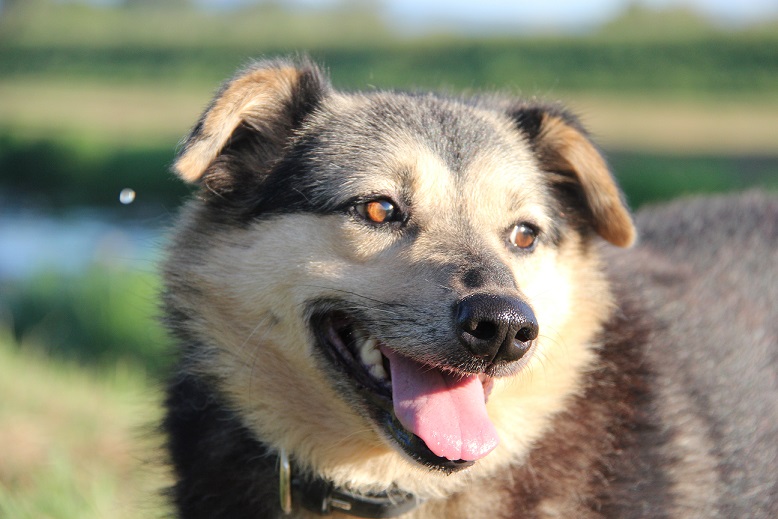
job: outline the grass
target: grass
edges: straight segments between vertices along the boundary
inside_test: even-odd
[[[27,79],[2,78],[0,84],[0,143],[0,189],[37,200],[44,207],[83,205],[116,207],[117,193],[125,187],[133,187],[145,203],[159,207],[158,212],[171,212],[190,191],[170,173],[178,140],[184,136],[207,103],[217,82],[209,87],[183,86],[168,82],[121,84],[93,81],[51,80],[44,84]],[[719,162],[714,170],[728,169],[732,188],[770,183],[770,173],[765,171],[757,175],[744,174],[739,164],[757,159],[775,166],[778,148],[773,129],[778,118],[778,95],[727,96],[701,95],[691,98],[667,98],[660,94],[597,95],[589,93],[549,92],[547,98],[560,99],[578,113],[597,141],[613,156],[631,155],[640,159],[629,161],[629,168],[617,171],[629,175],[631,171],[651,172],[644,183],[661,182],[672,188],[673,177],[659,170],[674,160],[681,165],[704,158],[707,163]],[[656,189],[650,188],[641,198],[652,201]],[[701,172],[703,184],[708,183]]]
[[[0,189],[36,200],[43,207],[86,205],[117,207],[117,193],[125,187],[132,187],[147,205],[154,206],[157,213],[170,213],[190,191],[170,173],[178,140],[184,136],[210,98],[213,85],[202,87],[165,82],[121,84],[89,80],[82,82],[60,79],[43,83],[29,79],[5,78],[0,79],[0,118],[6,126],[0,130]],[[726,96],[710,95],[668,98],[659,93],[609,95],[567,92],[549,92],[549,99],[561,99],[580,115],[597,142],[607,150],[631,199],[643,202],[664,199],[693,189],[692,178],[704,192],[714,185],[720,190],[757,186],[774,187],[778,178],[778,146],[773,129],[778,118],[778,98],[774,95]]]
[[[12,41],[0,46],[0,67],[5,78],[62,78],[100,80],[111,82],[170,81],[202,86],[217,83],[251,58],[306,51],[332,69],[336,85],[351,88],[369,83],[384,88],[426,88],[484,89],[520,87],[534,91],[557,89],[565,91],[659,93],[668,95],[705,93],[724,94],[774,93],[778,83],[778,37],[751,39],[722,35],[691,41],[615,42],[583,38],[533,39],[470,39],[450,38],[401,41],[380,44],[309,46],[302,44],[287,48],[274,45],[247,45],[223,48],[205,45],[191,47],[131,46],[106,47],[57,45],[29,48]]]
[[[778,140],[774,134],[778,117],[778,96],[737,97],[697,96],[693,98],[667,98],[649,95],[601,95],[571,94],[562,96],[568,106],[579,115],[598,143],[610,151],[627,151],[658,155],[710,155],[729,156],[778,155]]]
[[[162,2],[145,2],[146,9],[106,8],[83,3],[40,0],[15,3],[0,16],[0,67],[4,78],[28,78],[46,81],[59,78],[87,79],[118,84],[137,81],[166,82],[212,87],[250,58],[307,51],[332,69],[336,85],[353,88],[371,84],[385,88],[442,88],[467,89],[522,88],[531,92],[564,91],[662,93],[667,95],[711,93],[732,95],[775,94],[778,83],[778,25],[767,25],[761,30],[724,31],[687,12],[665,11],[659,19],[652,10],[634,10],[600,31],[586,34],[525,37],[514,35],[468,37],[454,34],[404,34],[381,15],[380,2],[337,2],[319,9],[296,8],[279,2],[264,2],[244,9],[207,12]]]
[[[240,46],[266,47],[270,45],[289,47],[328,44],[361,44],[372,41],[388,41],[393,39],[388,28],[369,2],[346,2],[318,9],[295,8],[279,2],[264,2],[234,10],[204,10],[188,8],[182,5],[188,3],[165,0],[144,2],[145,6],[134,8],[108,8],[82,3],[39,0],[26,0],[14,3],[1,21],[6,41],[13,41],[25,48],[87,46],[105,48],[187,48],[202,46],[225,48]]]
[[[0,130],[0,189],[12,193],[14,201],[23,197],[29,203],[48,209],[83,205],[116,208],[118,204],[118,193],[124,188],[129,187],[137,191],[140,203],[126,208],[131,212],[141,205],[160,215],[170,214],[191,191],[169,171],[175,155],[175,140],[167,140],[151,145],[124,141],[107,143],[107,132],[97,141],[86,136],[68,133],[48,134],[44,132],[20,130],[6,131]]]
[[[68,275],[44,273],[19,281],[5,281],[0,300],[0,310],[5,310],[17,341],[37,344],[53,357],[102,368],[124,362],[143,368],[145,372],[158,377],[164,376],[171,360],[169,353],[170,343],[157,318],[158,282],[154,275],[130,269],[93,267],[83,274]]]
[[[0,120],[5,128],[13,128],[15,133],[52,136],[64,140],[76,138],[95,149],[107,145],[117,147],[158,146],[161,141],[168,145],[171,158],[176,141],[183,138],[209,101],[211,93],[220,84],[216,80],[210,86],[192,87],[178,84],[174,81],[163,82],[117,83],[106,81],[92,81],[60,79],[0,78]]]
[[[70,362],[53,360],[30,343],[17,344],[8,332],[1,332],[0,338],[0,440],[3,450],[0,460],[0,517],[19,519],[83,519],[163,517],[165,507],[159,491],[170,481],[160,463],[159,438],[150,431],[160,416],[160,394],[155,384],[142,371],[123,361],[98,370],[85,368]]]
[[[8,134],[26,136],[28,141],[39,136],[58,140],[71,147],[77,143],[83,148],[90,147],[93,154],[99,154],[101,149],[164,148],[166,163],[171,163],[177,141],[184,137],[209,101],[218,80],[207,86],[181,85],[171,81],[118,84],[96,80],[82,81],[55,79],[44,82],[21,78],[0,78],[0,119]],[[770,153],[778,150],[773,128],[778,117],[778,94],[754,94],[747,96],[698,95],[694,97],[668,97],[656,94],[602,94],[567,92],[555,89],[542,95],[552,100],[560,100],[582,115],[587,125],[602,144],[611,149],[668,153],[683,151],[698,153],[712,152],[734,154]],[[361,88],[368,88],[369,78],[361,79]]]
[[[647,155],[621,152],[609,155],[609,162],[632,208],[638,208],[645,204],[665,201],[686,195],[710,193],[722,193],[753,188],[764,189],[778,192],[778,156],[764,156],[670,155]]]

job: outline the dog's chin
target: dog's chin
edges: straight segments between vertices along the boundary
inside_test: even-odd
[[[330,368],[343,375],[350,387],[364,404],[363,414],[374,423],[379,432],[400,450],[416,462],[431,470],[452,473],[471,466],[476,462],[471,460],[452,460],[436,455],[421,438],[403,426],[395,413],[392,398],[392,386],[390,362],[381,350],[391,347],[370,336],[360,324],[358,319],[344,312],[331,311],[314,315],[311,322],[317,344]],[[464,376],[476,373],[484,388],[485,398],[489,394],[492,384],[492,376],[500,376],[513,373],[516,368],[473,366],[467,366],[466,370],[447,366],[429,367],[449,372],[460,371]]]

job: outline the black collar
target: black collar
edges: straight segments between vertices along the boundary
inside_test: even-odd
[[[353,516],[365,518],[384,518],[397,517],[413,509],[421,503],[414,495],[394,488],[375,494],[361,494],[335,487],[332,483],[320,478],[294,474],[287,453],[282,449],[279,453],[279,493],[282,511],[287,514],[291,513],[295,504],[319,515],[329,515],[334,511]]]

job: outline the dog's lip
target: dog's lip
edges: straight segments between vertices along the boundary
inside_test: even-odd
[[[366,367],[360,360],[354,342],[353,334],[358,333],[357,320],[342,312],[329,312],[315,318],[315,331],[329,358],[340,369],[345,371],[359,393],[369,405],[371,415],[374,421],[381,426],[403,451],[416,461],[431,469],[449,473],[458,471],[473,465],[475,461],[451,460],[435,455],[422,439],[406,429],[395,415],[392,399],[392,389],[390,379],[380,380],[369,374]],[[492,387],[492,377],[484,373],[480,373],[479,378],[484,386],[484,393],[487,397]],[[445,369],[451,371],[458,371],[448,367],[429,366],[433,369]],[[382,354],[383,363],[388,363],[386,357]],[[379,348],[389,348],[381,342]]]

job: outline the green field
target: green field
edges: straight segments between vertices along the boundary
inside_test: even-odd
[[[157,427],[159,423],[162,381],[170,362],[169,343],[158,321],[155,302],[158,284],[154,275],[133,270],[102,269],[67,277],[50,273],[15,282],[3,281],[0,297],[0,417],[0,517],[19,519],[84,519],[162,517],[165,504],[161,492],[169,483]]]
[[[137,366],[122,362],[100,369],[86,368],[70,361],[52,360],[32,342],[17,343],[4,331],[0,337],[0,443],[3,447],[0,462],[0,517],[18,519],[86,519],[162,517],[166,507],[160,493],[170,482],[162,463],[161,440],[153,428],[160,415],[160,396],[155,384]]]
[[[156,82],[197,83],[211,87],[252,57],[307,52],[330,67],[338,85],[353,88],[368,85],[397,88],[516,88],[533,93],[553,91],[597,91],[701,95],[707,93],[752,95],[760,92],[775,95],[778,82],[778,25],[774,24],[733,33],[715,28],[683,12],[654,13],[635,9],[597,33],[580,36],[551,35],[528,38],[503,36],[468,38],[445,33],[404,36],[382,19],[379,10],[370,8],[370,3],[343,2],[328,10],[308,11],[283,7],[283,3],[268,3],[236,12],[216,13],[178,9],[105,9],[36,0],[28,3],[16,2],[0,19],[0,65],[4,78],[54,76],[122,82],[150,79]]]

